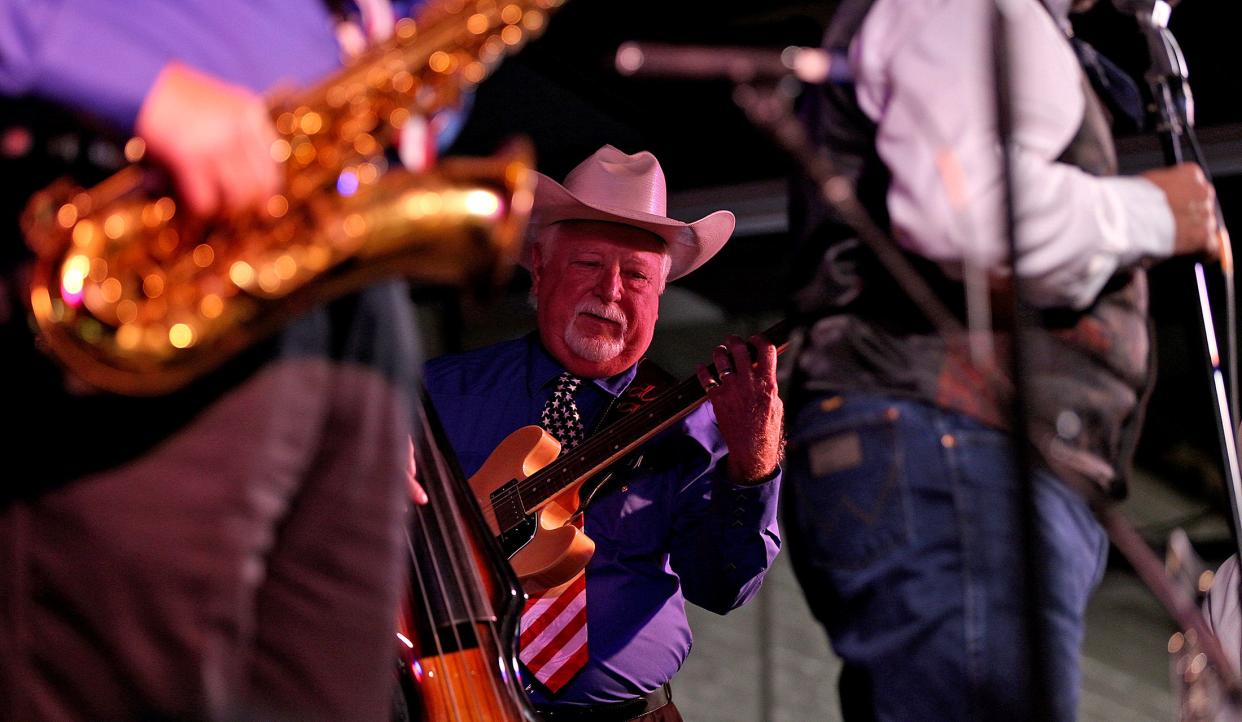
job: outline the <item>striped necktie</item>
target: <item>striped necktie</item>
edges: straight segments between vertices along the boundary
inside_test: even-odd
[[[532,595],[527,601],[521,618],[519,658],[531,673],[553,693],[557,692],[585,665],[588,658],[587,643],[586,588],[585,569],[566,584],[538,595]],[[584,438],[583,426],[573,395],[583,381],[566,371],[558,379],[553,395],[548,401],[541,416],[542,426],[562,443],[562,452],[572,448]],[[574,523],[581,529],[583,517],[579,514]]]

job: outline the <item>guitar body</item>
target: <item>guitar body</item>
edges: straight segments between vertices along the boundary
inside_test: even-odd
[[[518,483],[552,463],[561,451],[559,442],[540,427],[532,425],[520,428],[507,436],[469,480],[469,484],[484,513],[485,521],[496,537],[527,593],[540,593],[566,583],[585,567],[594,552],[595,543],[571,521],[579,507],[580,482],[528,509],[519,525],[509,525],[498,522],[496,511],[521,502],[516,497]]]

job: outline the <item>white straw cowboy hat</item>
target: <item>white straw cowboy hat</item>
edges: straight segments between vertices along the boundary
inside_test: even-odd
[[[697,221],[687,223],[667,217],[667,194],[665,176],[656,158],[646,150],[629,156],[611,145],[605,145],[569,173],[563,186],[542,173],[537,173],[537,187],[522,262],[523,267],[530,268],[530,243],[545,228],[560,221],[575,220],[615,222],[647,230],[665,241],[671,262],[668,280],[676,279],[693,271],[715,255],[728,240],[735,227],[735,216],[727,210],[716,211]]]

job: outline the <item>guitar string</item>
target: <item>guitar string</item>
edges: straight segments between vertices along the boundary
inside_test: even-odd
[[[706,393],[695,374],[679,382],[643,409],[646,416],[667,417],[672,412],[681,412],[680,408],[665,410],[663,406],[676,406],[699,403],[701,399],[706,400]],[[543,491],[537,487],[547,479],[569,467],[569,461],[562,463],[559,459],[523,480],[518,480],[511,490],[501,494],[497,499],[508,501],[510,496],[515,493],[519,494],[519,504],[521,492]],[[604,434],[597,435],[576,448],[566,459],[585,456],[592,441],[596,446],[608,443],[604,436],[618,436],[630,426],[645,425],[640,414],[631,414],[607,429]],[[789,333],[795,324],[792,319],[784,318],[758,334],[775,344],[780,352],[786,344]],[[705,365],[718,376],[719,372],[714,363]]]
[[[585,472],[577,471],[571,475],[567,473],[575,463],[580,464],[583,458],[591,456],[612,442],[613,438],[625,436],[627,432],[639,431],[647,434],[647,423],[642,416],[665,418],[670,415],[668,411],[680,412],[684,405],[699,402],[699,398],[684,399],[687,388],[674,387],[667,396],[651,403],[640,414],[622,419],[604,433],[591,438],[565,456],[523,480],[519,480],[490,501],[492,507],[509,502],[516,495],[523,514],[527,513],[521,499],[523,494],[529,495],[534,491],[540,500],[553,494],[544,494],[545,487],[554,486],[548,482],[559,476],[568,476],[572,479],[580,478]],[[567,487],[568,483],[558,481],[553,484],[557,490]],[[689,386],[693,380],[697,389],[697,379],[689,379],[678,386]],[[604,454],[605,458],[615,450],[609,449]],[[618,446],[630,445],[631,440]],[[667,405],[675,408],[666,411]]]
[[[447,594],[449,588],[445,583],[445,575],[435,554],[430,555],[432,569],[441,594],[444,599],[447,622],[458,651],[463,651],[464,647],[458,626],[455,622]],[[419,427],[424,433],[419,436],[416,448],[423,451],[421,455],[425,461],[431,460],[437,472],[442,471],[434,455],[434,440],[430,439],[431,432],[428,418],[422,405],[418,405]],[[443,684],[448,693],[454,718],[458,720],[462,718],[462,707],[457,698],[457,692],[448,672],[448,660],[443,651],[443,646],[440,640],[441,631],[433,628],[432,632],[436,639],[440,659],[444,661],[444,679]],[[451,538],[443,513],[443,509],[434,504],[428,503],[426,513],[420,512],[420,516],[431,516],[442,541]],[[422,524],[420,529],[424,538],[425,549],[434,550],[429,534],[428,525]],[[451,496],[446,477],[440,476],[441,481],[439,491],[447,498]],[[451,552],[445,542],[446,559],[455,573],[459,573]],[[462,582],[458,578],[458,587],[460,592]]]
[[[602,433],[586,440],[565,457],[559,458],[525,479],[517,480],[498,494],[486,500],[479,500],[481,506],[497,528],[501,527],[495,508],[498,504],[512,502],[515,494],[524,519],[529,514],[521,498],[523,493],[534,493],[540,500],[555,495],[543,489],[557,474],[564,475],[574,462],[579,462],[598,446],[607,445],[608,439],[629,431],[641,431],[642,428],[630,430],[629,426],[645,426],[640,416],[664,418],[673,413],[681,412],[680,405],[701,403],[700,399],[705,401],[707,392],[702,387],[696,375],[682,380],[644,408],[642,414],[632,414],[622,419]],[[783,351],[794,322],[785,317],[759,334],[776,345],[779,352]],[[571,482],[557,482],[555,488],[558,492],[571,486]],[[719,372],[713,362],[705,365],[718,376]],[[577,471],[570,479],[580,478],[585,472]],[[666,411],[663,406],[676,406]]]
[[[558,459],[523,480],[518,480],[500,493],[489,499],[488,505],[495,514],[495,507],[512,500],[516,494],[520,506],[522,493],[540,492],[542,487],[547,485],[547,481],[569,469],[573,464],[611,444],[613,438],[625,436],[627,432],[646,432],[647,421],[641,417],[655,417],[666,418],[672,412],[680,412],[683,406],[705,400],[706,394],[698,384],[697,379],[693,377],[681,382],[637,413],[620,420],[600,434],[586,440],[567,455]],[[697,388],[699,393],[686,396],[693,388]],[[611,454],[613,450],[608,450],[604,456]],[[665,410],[666,405],[674,408]],[[622,447],[632,443],[627,441]],[[577,478],[580,474],[575,474],[573,478]]]
[[[422,604],[422,612],[426,617],[438,659],[445,659],[444,647],[438,630],[432,617],[430,595],[422,566],[418,560],[409,528],[407,523],[405,535],[410,557],[413,574],[418,583]],[[442,688],[440,698],[449,700],[455,717],[460,719],[453,690],[448,685],[448,675],[443,674],[432,683]],[[430,539],[426,539],[425,514],[421,506],[415,505],[412,508],[413,515],[419,522],[419,528],[423,530],[424,544],[429,550]],[[425,680],[435,670],[423,670],[421,677]],[[436,566],[435,555],[429,552],[432,566]],[[412,609],[411,618],[419,613]],[[414,663],[422,665],[420,661],[416,659]],[[438,570],[435,575],[440,576]]]

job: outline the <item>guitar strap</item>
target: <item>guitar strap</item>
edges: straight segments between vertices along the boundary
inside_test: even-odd
[[[622,393],[614,398],[591,433],[596,433],[629,416],[657,399],[677,382],[676,378],[647,357],[639,362],[635,377]],[[608,470],[583,483],[579,493],[583,510],[597,498],[614,490],[627,475]],[[623,467],[627,470],[637,469],[643,460],[641,450],[637,450],[613,466],[613,470]]]
[[[611,402],[592,433],[597,432],[628,416],[652,402],[676,383],[677,379],[649,358],[645,357],[640,361],[634,378],[624,391]]]

